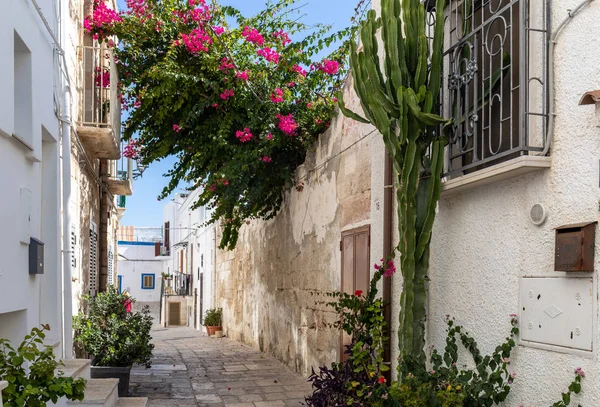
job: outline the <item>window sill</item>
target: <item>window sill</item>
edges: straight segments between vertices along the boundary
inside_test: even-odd
[[[522,156],[473,173],[446,180],[442,179],[441,191],[443,195],[446,195],[467,190],[488,184],[501,181],[518,176],[551,167],[551,157],[535,156]]]

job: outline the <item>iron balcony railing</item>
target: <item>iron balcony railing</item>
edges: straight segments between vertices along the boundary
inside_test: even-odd
[[[116,142],[120,144],[121,116],[121,104],[118,91],[118,72],[113,51],[103,45],[79,46],[79,54],[81,58],[78,95],[79,95],[79,125],[86,126],[110,128],[114,131]]]
[[[445,12],[444,66],[440,109],[443,115],[454,119],[447,150],[446,175],[451,176],[473,172],[522,155],[539,154],[546,145],[548,114],[548,82],[549,1],[540,0],[448,0]],[[428,0],[430,34],[433,34],[435,0]]]

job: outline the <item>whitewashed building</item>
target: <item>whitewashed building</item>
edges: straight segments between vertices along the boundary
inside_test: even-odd
[[[159,323],[162,275],[162,261],[159,256],[162,245],[162,228],[146,228],[122,227],[119,234],[118,249],[118,273],[115,285],[120,292],[127,291],[135,300],[134,311],[146,305],[149,306],[152,315],[156,323]],[[121,233],[125,231],[130,233]]]
[[[203,317],[207,309],[214,307],[215,262],[214,257],[216,253],[214,225],[207,226],[203,225],[210,217],[210,211],[203,207],[194,208],[200,191],[196,190],[189,194],[176,194],[174,199],[165,205],[163,211],[163,225],[164,235],[161,256],[163,262],[162,271],[167,277],[164,281],[165,287],[161,321],[164,326],[175,325],[186,325],[201,330]]]

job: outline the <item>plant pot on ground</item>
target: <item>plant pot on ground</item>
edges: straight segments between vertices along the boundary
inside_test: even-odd
[[[204,325],[206,329],[209,336],[214,336],[217,331],[222,331],[222,308],[215,309],[207,309],[204,319]]]
[[[144,365],[150,368],[153,348],[150,332],[152,324],[149,307],[145,306],[140,312],[127,312],[125,305],[127,301],[135,302],[135,299],[119,293],[115,287],[109,287],[107,292],[101,293],[94,297],[85,296],[88,312],[74,317],[75,344],[92,357],[91,378],[119,378],[119,397],[127,397],[128,393],[130,370],[133,365]]]

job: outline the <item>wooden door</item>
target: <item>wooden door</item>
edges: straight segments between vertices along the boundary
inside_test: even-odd
[[[369,290],[370,280],[370,226],[364,226],[359,228],[343,232],[342,235],[340,248],[342,252],[341,279],[341,291],[353,295],[357,290],[361,290],[365,296]],[[351,344],[351,337],[342,331],[340,343],[340,360],[344,361],[347,357],[345,354],[345,346]]]
[[[168,325],[174,326],[178,326],[181,325],[180,316],[180,312],[181,304],[177,302],[178,303],[169,303],[169,317],[168,321],[169,321]]]

